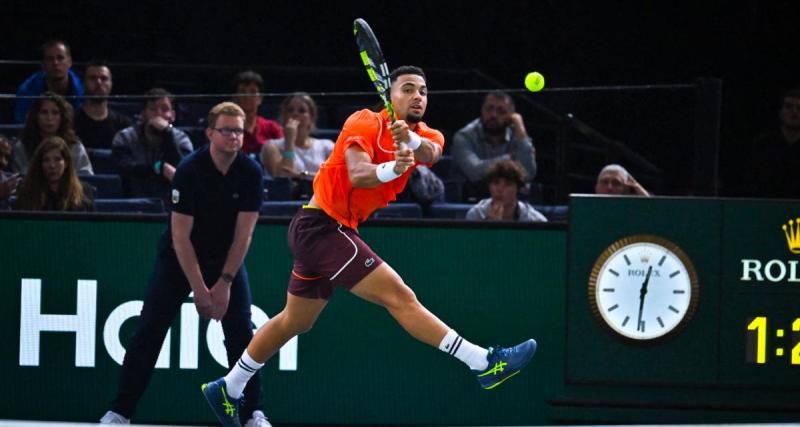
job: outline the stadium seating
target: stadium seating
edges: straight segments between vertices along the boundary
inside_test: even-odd
[[[111,149],[92,149],[89,153],[91,163],[95,174],[119,174],[119,169],[117,163],[113,157]]]
[[[97,174],[93,175],[83,175],[78,177],[85,183],[89,184],[95,188],[95,198],[110,199],[122,197],[122,181],[119,175],[113,174]]]
[[[271,201],[286,201],[291,199],[291,190],[292,186],[291,179],[287,177],[264,177],[265,199]]]
[[[157,198],[140,198],[118,199],[107,199],[99,198],[94,201],[96,212],[115,212],[138,213],[164,213],[165,209],[163,201]]]
[[[372,218],[422,218],[422,210],[419,204],[413,203],[391,203],[388,207],[377,210],[373,213]]]
[[[430,206],[429,211],[429,217],[443,219],[464,219],[469,209],[473,206],[472,204],[454,203],[438,203]]]
[[[450,170],[452,166],[452,156],[447,155],[443,155],[440,160],[431,167],[431,170],[440,178],[444,181],[447,181],[450,177]]]
[[[260,210],[260,215],[269,216],[292,217],[305,202],[299,200],[297,201],[263,201]]]

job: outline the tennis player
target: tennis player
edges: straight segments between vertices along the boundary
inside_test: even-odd
[[[391,97],[397,120],[392,124],[386,109],[378,113],[363,109],[351,115],[345,123],[331,155],[321,167],[314,181],[314,196],[294,217],[289,225],[288,240],[294,259],[285,308],[260,328],[241,357],[225,377],[202,385],[203,394],[224,426],[239,426],[238,406],[243,397],[243,390],[249,379],[290,339],[311,329],[337,286],[344,288],[363,299],[385,307],[402,327],[415,338],[452,355],[471,367],[483,389],[491,389],[518,373],[533,358],[537,343],[532,339],[510,348],[483,348],[465,340],[424,307],[398,274],[363,242],[357,232],[357,227],[375,210],[386,206],[402,191],[416,163],[433,164],[441,158],[444,136],[421,121],[427,107],[427,88],[424,70],[413,66],[401,66],[391,73]]]

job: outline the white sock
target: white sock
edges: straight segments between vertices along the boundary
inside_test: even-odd
[[[257,362],[245,351],[239,360],[238,360],[233,368],[225,377],[225,382],[227,386],[227,394],[232,397],[238,399],[242,394],[244,388],[251,377],[258,372],[259,369],[265,365]]]
[[[487,361],[488,350],[469,342],[458,335],[454,330],[450,329],[439,345],[439,349],[452,355],[466,364],[473,370],[485,370],[488,366],[488,359]]]

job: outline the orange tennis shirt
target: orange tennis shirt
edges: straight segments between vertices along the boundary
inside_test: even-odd
[[[391,132],[388,127],[391,122],[386,109],[376,113],[365,109],[354,113],[347,119],[337,140],[333,151],[327,160],[321,165],[313,183],[314,197],[318,205],[330,216],[342,224],[354,229],[377,209],[388,206],[404,188],[415,165],[398,178],[373,188],[354,188],[349,178],[344,152],[351,146],[355,144],[368,154],[374,165],[395,160],[394,143]],[[444,140],[442,133],[429,127],[424,122],[419,122],[414,130],[419,136],[429,140],[443,148]]]

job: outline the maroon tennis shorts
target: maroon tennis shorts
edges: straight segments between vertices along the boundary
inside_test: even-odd
[[[288,289],[289,293],[298,297],[330,299],[335,286],[340,286],[349,290],[358,283],[383,262],[359,236],[357,232],[339,223],[325,213],[322,209],[310,208],[302,208],[294,216],[289,226],[288,243],[294,258],[294,263]]]

